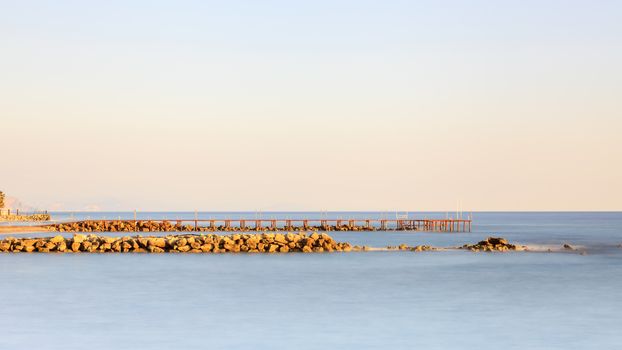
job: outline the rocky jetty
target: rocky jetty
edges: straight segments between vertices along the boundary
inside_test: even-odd
[[[27,221],[49,221],[52,217],[48,214],[42,214],[22,215],[9,214],[7,215],[0,215],[0,221],[26,222]]]
[[[87,220],[83,221],[56,224],[45,226],[51,230],[61,232],[193,232],[245,232],[254,231],[265,232],[288,231],[375,231],[374,227],[344,225],[340,226],[310,226],[272,227],[266,226],[258,228],[248,226],[244,227],[219,225],[217,226],[210,226],[182,224],[174,221],[151,221],[115,220],[111,221],[99,220]]]
[[[466,244],[460,248],[463,249],[467,249],[476,252],[482,251],[485,252],[491,252],[496,251],[500,252],[511,251],[518,251],[525,250],[525,247],[518,245],[510,244],[506,239],[498,237],[488,237],[487,239],[471,245]]]
[[[329,235],[322,233],[313,233],[308,235],[304,233],[289,233],[285,234],[277,233],[263,233],[265,234],[199,235],[171,235],[159,237],[155,236],[136,236],[110,237],[94,235],[77,234],[70,238],[66,238],[60,235],[54,237],[40,238],[16,238],[10,237],[0,241],[0,252],[35,252],[48,253],[52,252],[65,253],[79,252],[98,253],[183,253],[236,253],[240,252],[257,253],[317,252],[347,252],[353,250],[349,243],[335,242]]]
[[[51,230],[61,232],[185,232],[195,231],[194,226],[189,225],[173,224],[168,221],[157,222],[151,221],[128,221],[124,220],[106,221],[82,221],[67,223],[52,224],[48,226]],[[199,231],[207,231],[203,227],[199,227]]]

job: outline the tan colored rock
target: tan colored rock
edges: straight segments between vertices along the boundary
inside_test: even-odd
[[[56,244],[56,250],[60,252],[64,252],[67,248],[65,241],[63,241]]]
[[[149,241],[149,245],[160,248],[165,248],[166,246],[166,240],[163,238],[157,237],[159,238],[151,238]]]
[[[288,242],[283,234],[276,234],[274,237],[274,242],[281,244],[285,244]]]
[[[51,244],[52,243],[56,243],[63,242],[65,241],[65,239],[63,236],[59,235],[57,235],[50,239]]]
[[[21,241],[22,245],[27,246],[25,247],[33,246],[33,248],[37,241],[36,239],[25,239]]]
[[[162,253],[165,251],[161,248],[153,245],[151,245],[146,249],[151,253]]]

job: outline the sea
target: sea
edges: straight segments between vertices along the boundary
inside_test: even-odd
[[[430,252],[388,251],[300,254],[0,254],[0,350],[26,349],[423,349],[622,349],[622,212],[474,212],[472,233],[435,233],[392,231],[356,232],[330,232],[336,240],[375,247],[427,244],[444,248],[476,242],[489,236],[503,237],[514,243],[540,247],[537,252],[476,253],[458,250]],[[156,212],[99,212],[77,213],[51,213],[54,221],[85,219],[139,219],[302,218],[356,219],[369,218],[443,218],[453,213],[319,212],[258,213]],[[560,249],[563,244],[571,245],[577,250]],[[35,233],[15,236],[42,236]]]

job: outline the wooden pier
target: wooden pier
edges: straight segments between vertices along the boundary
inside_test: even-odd
[[[471,232],[472,224],[472,219],[293,219],[289,218],[283,219],[275,219],[239,218],[237,219],[173,219],[121,220],[87,220],[61,223],[56,225],[88,228],[92,227],[94,231],[187,231],[290,231],[313,230],[334,231],[411,231],[434,232],[448,232],[452,233],[465,232]]]

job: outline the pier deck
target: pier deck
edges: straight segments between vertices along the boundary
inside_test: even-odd
[[[472,219],[288,219],[258,219],[254,218],[244,219],[172,219],[106,220],[87,220],[59,223],[68,226],[76,224],[82,225],[89,224],[108,230],[107,228],[118,229],[119,224],[123,223],[124,230],[149,231],[150,227],[160,230],[164,227],[177,231],[267,231],[298,230],[349,231],[411,231],[434,232],[471,232]]]

